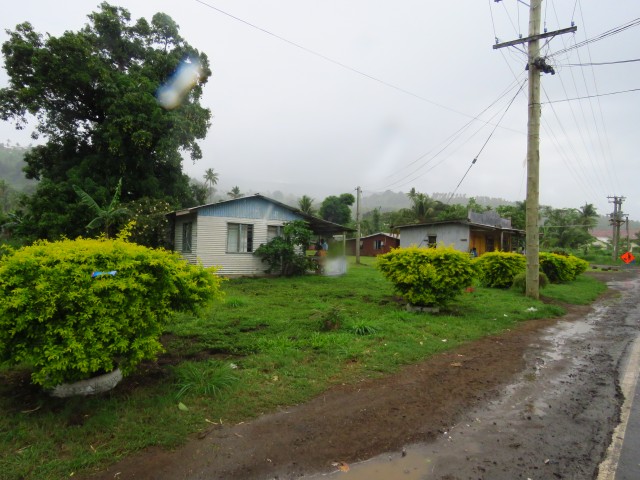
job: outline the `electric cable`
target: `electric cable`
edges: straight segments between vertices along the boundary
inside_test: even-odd
[[[285,43],[342,68],[374,81],[382,85],[435,106],[462,116],[476,120],[477,118],[444,105],[429,99],[411,91],[393,84],[350,66],[344,63],[288,39],[230,13],[202,0],[194,0],[198,3],[232,19],[264,33]]]
[[[476,162],[495,132],[498,126],[502,121],[522,89],[527,82],[523,82],[522,84],[510,101],[496,125],[489,135],[487,139],[482,146],[477,154],[472,161],[467,170],[464,174],[456,187],[447,201],[446,204],[448,204],[453,197],[471,169]]]

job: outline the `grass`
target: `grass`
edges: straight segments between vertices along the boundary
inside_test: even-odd
[[[170,449],[184,442],[189,434],[208,428],[212,422],[241,422],[281,406],[304,402],[335,384],[348,383],[393,372],[404,365],[417,362],[434,354],[487,335],[497,334],[524,321],[563,315],[561,306],[528,299],[514,291],[478,288],[460,295],[440,314],[406,313],[388,283],[367,259],[360,265],[351,264],[347,275],[340,277],[307,276],[302,278],[236,279],[225,282],[226,301],[214,304],[196,316],[178,314],[163,338],[167,352],[155,363],[144,364],[113,391],[100,397],[54,399],[28,385],[28,370],[0,368],[0,469],[5,479],[59,479],[93,471],[145,447],[156,444]],[[605,287],[594,279],[584,275],[569,285],[553,285],[543,290],[543,295],[563,303],[590,303]]]

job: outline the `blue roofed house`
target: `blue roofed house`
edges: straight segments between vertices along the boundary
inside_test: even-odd
[[[354,230],[304,213],[300,210],[261,195],[255,195],[179,210],[169,214],[174,247],[190,264],[200,262],[205,266],[219,266],[218,274],[226,276],[243,276],[264,275],[265,265],[253,252],[261,245],[282,234],[283,225],[287,222],[298,220],[304,220],[318,238],[327,238]]]

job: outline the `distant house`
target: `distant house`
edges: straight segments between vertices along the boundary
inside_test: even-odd
[[[317,237],[325,239],[354,230],[307,214],[297,209],[256,193],[256,195],[185,209],[173,212],[168,215],[173,232],[174,250],[178,252],[191,263],[201,262],[205,266],[220,266],[218,274],[226,276],[236,276],[263,275],[266,266],[253,252],[261,245],[282,234],[284,223],[299,220],[305,221]]]
[[[399,247],[400,241],[399,236],[385,233],[376,233],[360,238],[360,254],[363,256],[375,256],[389,252],[393,248]],[[346,240],[346,255],[356,255],[356,238]]]
[[[493,211],[482,213],[469,212],[467,219],[435,222],[401,226],[397,227],[400,233],[400,247],[407,247],[413,245],[424,247],[440,245],[451,246],[460,251],[471,252],[474,247],[478,255],[498,250],[505,251],[520,251],[524,244],[525,232],[511,227],[511,219],[503,218]]]

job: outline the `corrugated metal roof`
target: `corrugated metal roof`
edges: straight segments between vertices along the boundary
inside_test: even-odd
[[[259,194],[255,195],[209,204],[171,212],[168,216],[176,217],[193,213],[204,216],[217,216],[285,221],[304,220],[315,234],[330,235],[356,231],[354,229],[328,221],[305,213],[295,208]]]

